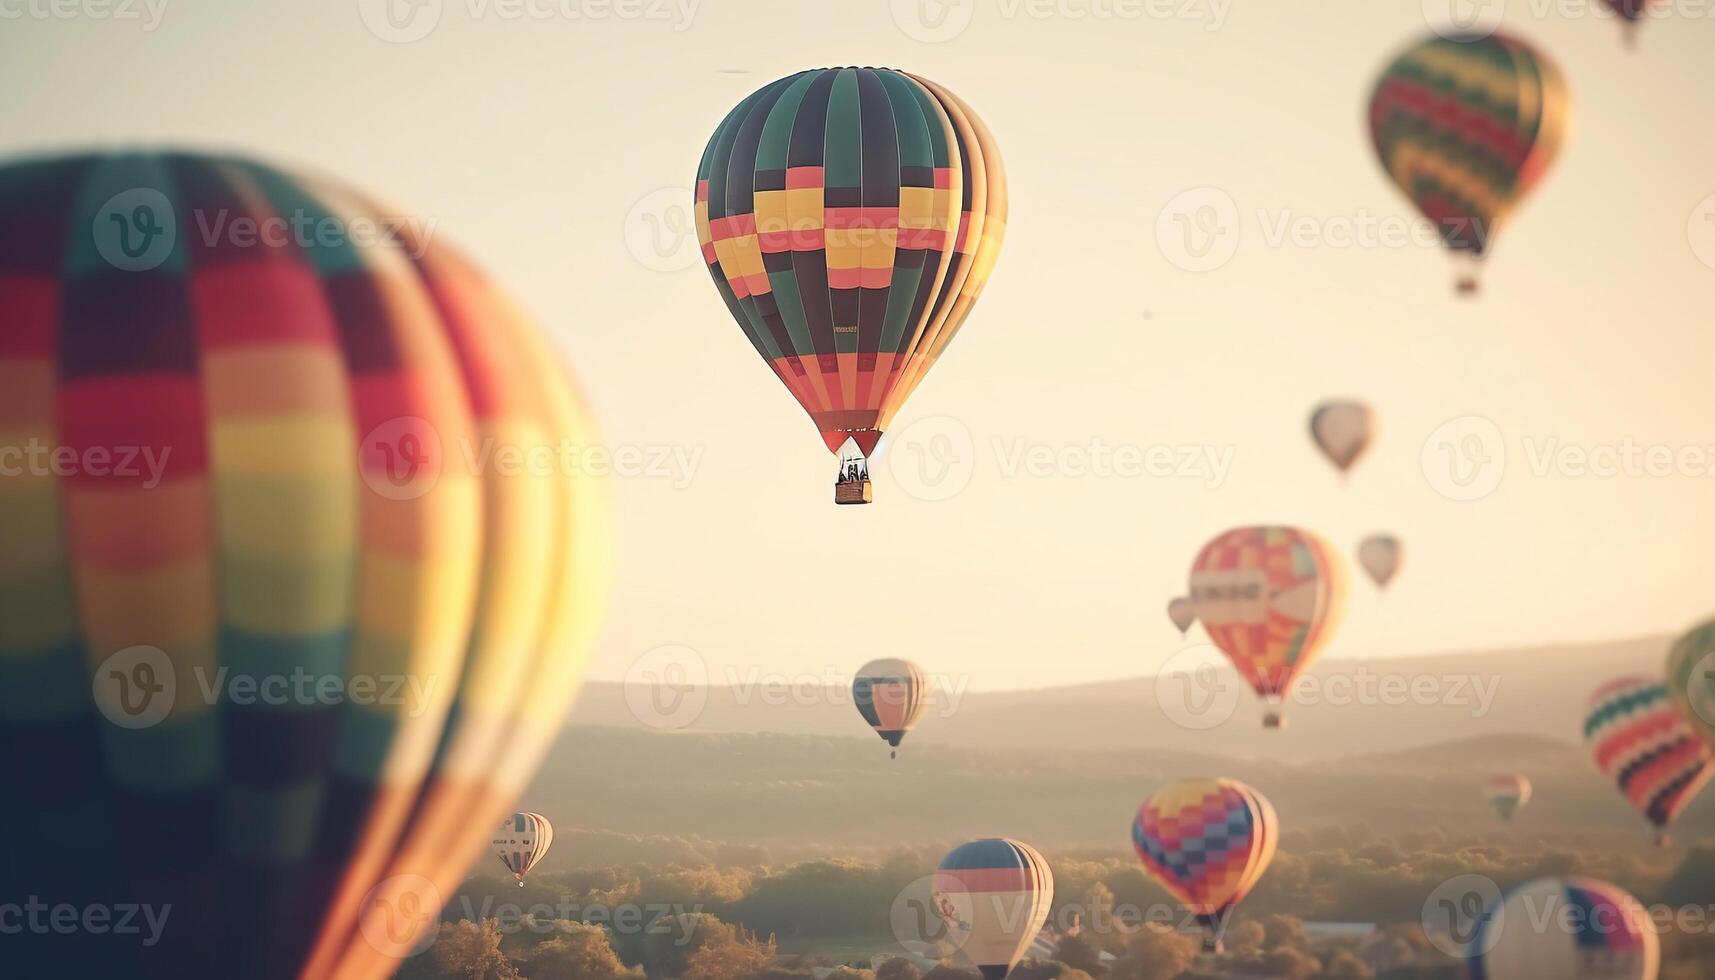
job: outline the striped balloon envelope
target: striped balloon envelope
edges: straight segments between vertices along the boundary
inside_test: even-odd
[[[1053,876],[1047,861],[1031,846],[1015,840],[995,838],[972,841],[956,848],[946,856],[933,876],[933,902],[959,952],[978,968],[986,980],[1001,980],[1017,964],[1045,924],[1053,901]]]
[[[1569,115],[1569,100],[1559,72],[1550,60],[1530,45],[1500,33],[1446,37],[1434,35],[1410,48],[1385,69],[1375,87],[1368,115],[1372,139],[1383,169],[1430,223],[1456,257],[1468,261],[1459,280],[1460,293],[1475,293],[1480,262],[1489,252],[1500,227],[1556,159]]]
[[[1538,878],[1511,890],[1481,917],[1466,959],[1470,980],[1656,980],[1660,963],[1660,940],[1648,912],[1636,898],[1614,885],[1593,878]]]
[[[577,472],[469,465],[469,459],[593,444],[596,430],[554,351],[500,289],[414,216],[382,207],[344,184],[240,159],[171,152],[40,158],[0,168],[0,449],[49,447],[55,462],[0,482],[0,849],[0,895],[43,894],[71,904],[171,908],[170,923],[153,946],[126,936],[7,936],[6,965],[19,975],[364,978],[390,976],[422,939],[559,732],[605,595],[606,488]]]
[[[741,101],[718,127],[703,153],[696,180],[696,228],[714,285],[747,338],[815,424],[829,450],[842,454],[841,487],[862,487],[862,495],[835,494],[839,503],[867,503],[867,460],[895,415],[962,326],[993,270],[1005,231],[1008,192],[1000,155],[986,127],[969,106],[943,87],[918,76],[890,69],[844,67],[804,71],[773,82]]]
[[[553,839],[552,824],[540,813],[525,811],[516,813],[502,823],[491,841],[491,846],[501,861],[515,877],[519,886],[523,886],[526,875],[547,854]]]
[[[1253,889],[1272,861],[1278,842],[1277,818],[1271,804],[1253,788],[1231,779],[1202,779],[1173,782],[1156,791],[1139,809],[1131,830],[1132,841],[1146,872],[1195,916],[1206,930],[1205,950],[1219,952],[1226,927],[1236,905]]]
[[[1663,684],[1648,678],[1632,677],[1616,680],[1597,690],[1590,699],[1583,733],[1600,771],[1616,781],[1622,793],[1656,830],[1657,842],[1665,847],[1670,841],[1666,830],[1712,775],[1710,747],[1688,726]]]
[[[1526,777],[1516,774],[1492,776],[1485,786],[1484,793],[1485,799],[1491,809],[1504,821],[1510,822],[1519,811],[1530,802],[1532,794],[1532,784]]]
[[[1295,527],[1244,527],[1224,532],[1204,546],[1190,570],[1189,591],[1197,616],[1212,640],[1231,660],[1243,678],[1270,705],[1264,724],[1272,728],[1283,724],[1279,706],[1296,679],[1320,653],[1342,617],[1347,589],[1347,576],[1339,555],[1319,536]]]
[[[895,758],[902,739],[922,714],[929,688],[925,674],[914,664],[903,659],[885,658],[869,662],[862,667],[854,679],[852,689],[853,701],[864,720],[894,749],[892,754]]]
[[[1715,620],[1709,620],[1694,627],[1679,638],[1669,650],[1666,666],[1666,686],[1685,721],[1711,746],[1715,748]]]

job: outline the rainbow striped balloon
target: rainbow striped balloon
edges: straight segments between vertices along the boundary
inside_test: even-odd
[[[1511,890],[1482,916],[1466,957],[1470,980],[1655,980],[1660,964],[1660,941],[1646,909],[1632,895],[1607,882],[1586,878],[1538,878]]]
[[[1658,844],[1668,845],[1667,828],[1712,776],[1710,747],[1690,729],[1663,684],[1646,677],[1628,677],[1611,682],[1592,694],[1583,733],[1599,769],[1615,781],[1628,800],[1656,830]]]
[[[1184,780],[1164,786],[1142,804],[1133,823],[1131,837],[1146,872],[1200,920],[1207,932],[1206,950],[1217,952],[1235,906],[1249,894],[1271,863],[1278,841],[1277,819],[1272,805],[1257,790],[1231,779]]]
[[[860,458],[872,455],[884,430],[965,322],[998,259],[1007,216],[1006,178],[997,147],[982,121],[961,99],[932,81],[896,70],[846,67],[803,71],[771,83],[739,103],[718,127],[703,153],[696,179],[696,228],[714,284],[745,336],[815,423],[829,450],[837,453],[851,439]]]
[[[1001,980],[1017,964],[1045,924],[1053,899],[1053,876],[1047,861],[1031,846],[1013,839],[980,839],[959,846],[947,855],[933,876],[933,898],[937,913],[946,925],[957,949],[979,968],[985,980]]]
[[[7,965],[21,975],[364,978],[390,975],[421,938],[535,770],[575,690],[605,591],[605,489],[565,467],[502,466],[503,460],[593,444],[596,431],[552,349],[494,283],[431,234],[433,224],[380,206],[345,185],[245,160],[166,152],[31,159],[0,170],[0,449],[49,453],[25,474],[0,478],[0,792],[0,892],[86,904],[171,905],[171,926],[147,949],[128,937],[8,936]]]
[[[496,854],[522,887],[527,873],[547,854],[553,839],[553,826],[542,814],[531,811],[516,812],[501,824],[490,844]]]

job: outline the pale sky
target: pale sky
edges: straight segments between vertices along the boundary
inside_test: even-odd
[[[1407,542],[1406,567],[1384,598],[1363,581],[1327,656],[1349,658],[1608,638],[1680,629],[1715,607],[1715,345],[1709,321],[1715,302],[1715,87],[1715,4],[1678,0],[1629,55],[1595,0],[1510,0],[1505,26],[1558,61],[1573,96],[1572,129],[1557,165],[1500,238],[1478,303],[1452,297],[1450,263],[1435,247],[1350,244],[1341,236],[1399,229],[1411,210],[1375,164],[1362,119],[1373,77],[1447,2],[1282,3],[1277,0],[922,0],[677,0],[442,0],[426,37],[394,44],[367,26],[360,0],[260,4],[143,0],[0,0],[0,154],[134,143],[211,146],[329,171],[423,216],[514,290],[576,366],[611,445],[687,461],[616,479],[616,596],[592,677],[617,680],[651,647],[680,643],[699,651],[714,677],[837,675],[875,656],[904,656],[988,690],[1146,674],[1181,645],[1162,612],[1203,541],[1233,524],[1294,523],[1322,532],[1348,554],[1367,531],[1389,529]],[[749,90],[799,68],[836,64],[899,66],[947,85],[984,117],[1001,147],[1011,185],[1011,219],[997,271],[968,325],[900,415],[869,508],[833,506],[834,458],[729,318],[686,236],[693,169],[715,124]],[[1363,397],[1381,413],[1381,439],[1344,487],[1304,434],[1311,405],[1331,395]],[[1185,269],[1170,202],[1233,207],[1236,252],[1211,272]],[[1486,432],[1505,446],[1494,492],[1472,502],[1444,496],[1443,437],[1460,446]],[[1551,446],[1587,451],[1628,444],[1675,454],[1674,474],[1585,475],[1535,459]],[[1193,476],[1082,472],[1077,455],[1095,445],[1210,453]],[[930,488],[919,466],[952,458],[951,476]]]

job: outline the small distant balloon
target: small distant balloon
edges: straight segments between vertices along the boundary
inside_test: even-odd
[[[1378,587],[1385,589],[1397,573],[1402,559],[1403,550],[1400,541],[1391,535],[1380,534],[1368,537],[1360,545],[1358,552],[1359,564]]]
[[[897,758],[897,750],[905,734],[911,729],[922,712],[928,687],[926,677],[918,666],[903,659],[885,658],[866,663],[854,677],[852,689],[853,701],[864,720],[894,749],[892,756]]]
[[[1683,719],[1666,686],[1650,678],[1628,676],[1603,686],[1591,697],[1583,734],[1599,769],[1615,781],[1622,793],[1655,830],[1657,845],[1666,847],[1670,842],[1667,829],[1713,775],[1711,749]]]
[[[1482,915],[1471,943],[1467,964],[1470,980],[1656,980],[1660,965],[1660,940],[1647,910],[1635,897],[1609,882],[1580,877],[1534,879],[1512,889]],[[1543,922],[1556,924],[1552,927],[1532,926]]]
[[[1370,408],[1362,402],[1347,400],[1322,402],[1312,413],[1309,426],[1312,439],[1327,458],[1342,474],[1346,473],[1369,446],[1373,433],[1373,414]]]
[[[526,811],[516,813],[506,820],[497,831],[491,843],[496,854],[516,879],[519,887],[523,887],[526,875],[545,856],[553,840],[552,824],[540,813]]]
[[[1196,611],[1193,602],[1187,597],[1182,596],[1172,599],[1167,606],[1168,615],[1183,637],[1196,621]]]
[[[1484,788],[1485,800],[1493,811],[1504,821],[1510,822],[1519,811],[1530,802],[1532,794],[1532,785],[1529,779],[1519,774],[1509,774],[1492,777]]]

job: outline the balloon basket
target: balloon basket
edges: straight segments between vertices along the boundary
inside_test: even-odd
[[[1203,947],[1203,952],[1207,954],[1213,954],[1217,955],[1224,952],[1224,944],[1221,938],[1214,936],[1208,936],[1204,938]]]
[[[1480,282],[1474,275],[1465,275],[1458,278],[1456,284],[1456,294],[1463,298],[1474,298],[1480,295]]]
[[[1263,721],[1263,727],[1267,730],[1279,730],[1286,727],[1286,721],[1280,712],[1274,711],[1270,711],[1265,714]]]
[[[873,491],[871,481],[866,478],[859,480],[843,480],[836,483],[834,499],[837,505],[857,505],[868,504],[873,501]]]

